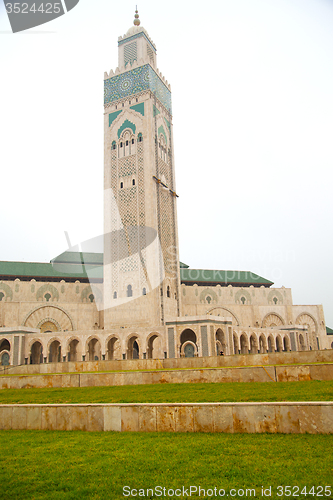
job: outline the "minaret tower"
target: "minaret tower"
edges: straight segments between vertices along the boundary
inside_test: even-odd
[[[105,192],[104,213],[105,228],[104,269],[104,288],[105,328],[114,328],[134,326],[143,327],[162,327],[167,320],[180,315],[180,288],[175,185],[172,128],[171,87],[157,68],[155,44],[141,25],[137,9],[134,24],[123,37],[118,37],[118,68],[105,75],[104,90],[104,185]]]

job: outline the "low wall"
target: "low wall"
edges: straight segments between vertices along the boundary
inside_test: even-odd
[[[110,431],[181,432],[267,433],[333,433],[333,402],[304,402],[294,403],[278,402],[276,403],[188,403],[166,404],[162,403],[148,404],[98,404],[44,405],[0,405],[0,429],[55,430]]]
[[[333,362],[333,350],[321,350],[323,351],[284,352],[261,354],[255,354],[224,356],[201,357],[191,358],[122,360],[100,361],[88,361],[51,363],[32,365],[26,365],[1,367],[0,374],[34,374],[82,372],[101,371],[116,371],[147,370],[199,368],[208,368],[238,366],[255,366],[268,365],[291,364],[328,363]]]
[[[333,380],[333,364],[319,364],[317,365],[297,365],[279,366],[245,367],[174,370],[167,370],[135,372],[121,372],[103,373],[99,372],[39,375],[13,375],[0,377],[0,389],[42,388],[51,387],[78,387],[134,385],[172,383],[213,383],[236,382],[279,382],[313,380]]]

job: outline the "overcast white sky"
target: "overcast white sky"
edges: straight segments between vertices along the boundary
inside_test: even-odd
[[[167,1],[142,0],[138,5],[141,22],[157,46],[158,67],[172,85],[174,134],[180,249],[180,259],[195,268],[249,270],[275,282],[275,286],[292,287],[294,304],[324,304],[327,325],[333,327],[332,216],[333,110],[333,0],[245,0]],[[101,233],[103,229],[103,74],[117,65],[117,40],[132,24],[136,4],[125,0],[121,2],[81,0],[72,11],[52,22],[24,33],[11,34],[9,22],[0,0],[0,91],[1,237],[0,260],[46,261],[67,248],[64,231],[68,231],[73,244]]]

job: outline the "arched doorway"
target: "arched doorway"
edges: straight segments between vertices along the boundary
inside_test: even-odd
[[[242,334],[240,338],[240,346],[241,354],[248,354],[249,350],[248,340],[246,335],[244,334]]]
[[[282,340],[280,336],[280,334],[276,339],[276,348],[277,352],[281,352],[283,351],[283,347]]]
[[[186,342],[184,345],[184,350],[183,348],[184,353],[184,357],[187,358],[191,358],[195,357],[195,352],[196,350],[195,345],[191,342]]]
[[[61,360],[61,345],[59,341],[55,340],[50,344],[49,351],[49,362],[51,363],[60,362]]]
[[[194,331],[188,328],[184,330],[181,334],[180,339],[180,353],[181,357],[194,357],[197,353],[197,339],[196,335]]]
[[[137,336],[132,336],[128,341],[127,354],[127,358],[130,359],[139,359],[140,355],[140,350]]]
[[[305,343],[304,339],[303,334],[299,334],[299,346],[301,351],[305,351],[306,347],[305,348]]]
[[[270,335],[268,338],[268,352],[272,353],[273,352],[275,351],[274,346],[274,340],[272,336]]]
[[[147,355],[148,359],[157,359],[162,357],[160,341],[159,335],[155,334],[148,339],[147,351]]]
[[[42,344],[38,341],[35,341],[32,345],[31,347],[30,364],[38,364],[43,363],[43,348]]]
[[[224,354],[226,354],[227,344],[226,345],[225,335],[222,329],[220,327],[216,332],[215,336],[216,344],[216,354],[217,356],[221,354],[220,353],[222,350]]]
[[[120,347],[120,343],[117,337],[114,337],[110,339],[107,344],[107,359],[109,360],[120,359],[119,357]]]
[[[3,366],[8,366],[10,363],[10,356],[9,352],[4,351],[2,355],[0,355],[0,364]]]
[[[101,359],[101,348],[99,340],[96,338],[94,338],[89,341],[88,346],[88,360],[91,361],[97,361]]]
[[[253,354],[257,354],[258,352],[258,346],[257,339],[255,335],[251,335],[250,338],[250,353]]]
[[[75,339],[73,339],[69,344],[68,361],[78,361],[78,356],[77,347],[79,343],[79,340]]]
[[[259,349],[260,353],[266,353],[266,349],[267,350],[265,337],[262,335],[260,335],[259,342]]]
[[[291,350],[290,343],[290,341],[289,336],[285,335],[283,339],[283,351],[288,352]]]

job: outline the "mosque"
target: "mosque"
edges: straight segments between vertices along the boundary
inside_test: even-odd
[[[271,281],[247,271],[193,269],[179,261],[179,252],[173,144],[172,104],[170,86],[157,67],[156,46],[142,26],[136,10],[134,24],[124,36],[118,38],[118,67],[104,77],[104,235],[83,243],[80,248],[71,248],[48,263],[24,262],[0,262],[0,365],[12,365],[75,361],[194,357],[241,354],[327,349],[333,348],[332,330],[326,328],[322,305],[293,305],[291,290],[287,288],[275,288]]]

